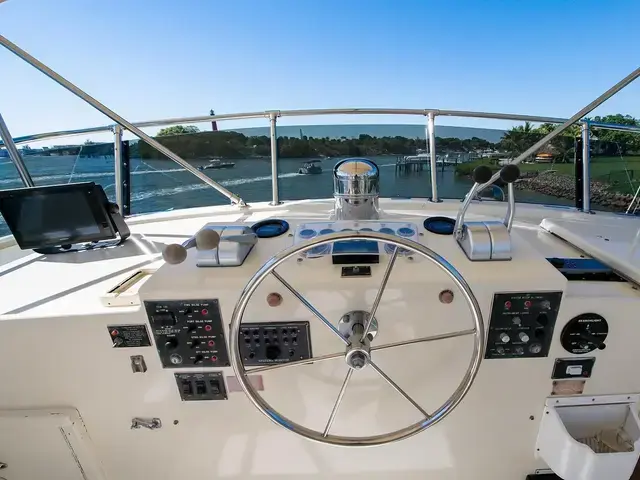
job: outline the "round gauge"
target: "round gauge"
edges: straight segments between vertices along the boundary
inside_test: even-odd
[[[373,229],[366,227],[364,228],[359,229],[359,231],[373,231]]]
[[[395,231],[393,229],[386,227],[384,227],[379,230],[380,233],[382,233],[391,235],[395,235]]]
[[[299,236],[304,239],[309,239],[315,237],[317,232],[315,230],[306,228],[304,229],[303,229],[299,232]]]
[[[289,230],[289,224],[285,220],[275,219],[266,219],[268,220],[261,221],[251,226],[251,228],[258,238],[271,238],[279,236],[285,233]]]
[[[415,231],[411,228],[406,227],[402,227],[398,229],[398,234],[403,237],[409,237],[414,235],[415,233]]]
[[[605,318],[600,315],[593,313],[584,313],[570,320],[563,329],[560,339],[562,346],[569,352],[573,354],[583,354],[588,353],[596,349],[604,349],[606,346],[604,342],[608,334],[608,324]]]
[[[435,234],[442,235],[452,235],[454,230],[455,224],[455,220],[449,217],[436,216],[427,218],[424,222],[424,228],[428,231]]]
[[[320,230],[319,235],[324,235],[332,233],[334,233],[334,230],[330,228],[327,228]]]
[[[354,231],[354,229],[350,228],[345,228],[339,231],[342,231],[340,232]]]

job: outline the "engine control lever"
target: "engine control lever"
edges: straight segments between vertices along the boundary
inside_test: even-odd
[[[180,264],[187,258],[187,250],[194,247],[201,251],[214,250],[219,247],[220,242],[229,242],[252,246],[257,243],[258,237],[253,233],[230,235],[222,237],[214,230],[210,228],[203,228],[192,237],[181,244],[171,244],[166,247],[163,252],[163,259],[170,264]]]
[[[196,235],[190,238],[181,244],[170,244],[162,252],[163,259],[170,264],[181,264],[187,257],[187,250],[194,247],[199,250],[212,250],[218,247],[220,240],[220,236],[216,231],[209,229],[202,229],[196,233]]]
[[[472,174],[472,178],[475,182],[471,189],[465,198],[463,203],[457,215],[454,230],[454,236],[459,240],[462,236],[464,221],[464,216],[477,192],[479,187],[489,181],[492,175],[491,169],[485,165],[480,165],[473,170]]]
[[[504,222],[506,228],[510,233],[512,226],[515,213],[515,190],[513,185],[520,175],[520,170],[518,166],[514,164],[506,164],[500,171],[500,179],[507,184],[508,189],[507,194],[508,201],[507,212]]]

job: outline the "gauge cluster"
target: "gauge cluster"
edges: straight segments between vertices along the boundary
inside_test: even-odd
[[[519,292],[517,293],[499,293],[494,296],[485,358],[489,359],[504,358],[546,357],[548,354],[559,309],[562,296],[562,292]]]
[[[357,221],[338,221],[334,222],[310,222],[301,224],[295,229],[294,244],[337,232],[376,232],[400,237],[418,242],[418,227],[415,223],[399,222]],[[328,255],[366,255],[377,256],[383,253],[389,254],[393,252],[394,246],[373,240],[359,240],[355,239],[336,242],[331,244],[317,246],[312,248],[302,255],[308,258],[316,258]],[[400,248],[399,255],[407,255],[410,251]]]

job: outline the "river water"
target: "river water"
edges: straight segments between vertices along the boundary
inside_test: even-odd
[[[131,213],[136,214],[207,205],[227,204],[228,200],[174,163],[167,160],[148,160],[132,159],[131,176]],[[26,156],[25,161],[36,185],[49,185],[91,181],[101,184],[110,199],[115,201],[114,164],[113,157],[87,158],[72,156]],[[271,200],[271,168],[269,159],[234,160],[236,166],[232,169],[206,170],[206,174],[248,202],[267,201]],[[297,173],[304,159],[280,159],[279,164],[279,187],[281,200],[332,197],[332,182],[331,171],[338,159],[325,159],[321,161],[323,173],[318,175],[301,175]],[[395,167],[396,156],[370,157],[380,168],[381,195],[385,197],[430,197],[430,171],[413,172],[408,175],[397,175]],[[462,198],[471,186],[470,180],[456,176],[450,167],[438,172],[438,191],[441,198]],[[0,158],[0,189],[17,188],[23,186],[13,165],[7,158]],[[532,192],[517,190],[517,201],[561,205],[570,205],[572,201]],[[8,233],[5,222],[0,218],[0,236]],[[193,161],[194,166],[205,165],[207,161]]]

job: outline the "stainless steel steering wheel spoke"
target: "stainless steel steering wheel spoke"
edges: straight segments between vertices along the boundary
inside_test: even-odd
[[[387,344],[375,346],[371,346],[371,351],[381,350],[386,349],[403,346],[440,340],[452,338],[469,335],[473,335],[477,332],[475,328],[474,329],[470,329],[445,333],[441,334],[403,341],[395,342]]]
[[[284,287],[291,293],[302,303],[336,335],[340,338],[345,345],[350,346],[351,342],[343,336],[335,326],[327,319],[312,305],[295,289],[287,282],[274,270],[271,273],[277,280],[281,282]]]
[[[401,388],[387,375],[369,358],[369,364],[385,381],[399,393],[409,402],[424,415],[427,420],[432,417]]]
[[[349,368],[346,376],[339,393],[325,428],[323,433],[323,437],[327,436],[337,414],[340,405],[343,399],[348,384],[354,371],[353,369]]]
[[[368,334],[370,329],[376,312],[385,289],[392,270],[398,255],[399,247],[396,246],[393,251],[386,268],[379,288],[369,315],[360,341],[363,342]]]
[[[344,358],[345,355],[343,351],[339,353],[329,354],[296,361],[292,361],[284,363],[273,364],[266,366],[254,368],[247,370],[245,368],[247,374],[252,374],[261,373],[272,370],[303,365],[321,362],[327,360],[338,358]]]

